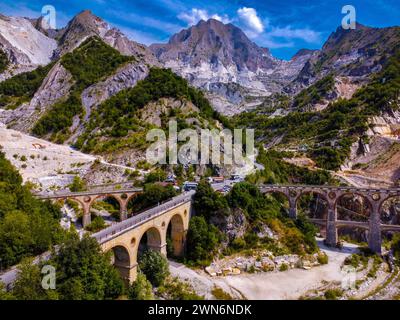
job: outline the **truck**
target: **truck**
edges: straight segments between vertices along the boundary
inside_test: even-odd
[[[225,179],[223,179],[225,178],[221,176],[217,176],[215,177],[210,177],[209,180],[210,183],[223,183]]]
[[[188,181],[184,182],[183,186],[183,190],[185,191],[196,190],[198,185],[198,183],[196,182],[186,182]]]

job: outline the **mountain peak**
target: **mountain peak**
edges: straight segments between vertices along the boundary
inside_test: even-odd
[[[167,44],[155,44],[150,47],[157,57],[163,62],[180,60],[194,67],[199,67],[202,63],[211,64],[212,68],[217,68],[222,65],[225,68],[232,66],[239,71],[248,70],[255,72],[260,69],[269,69],[274,64],[274,60],[270,55],[268,50],[259,47],[247,37],[241,29],[231,24],[225,24],[218,20],[214,19],[201,20],[195,25],[183,30],[172,36]]]
[[[291,60],[295,60],[301,57],[313,55],[312,54],[317,51],[319,50],[306,49],[304,48],[302,49],[300,49],[291,59]]]
[[[137,59],[142,60],[151,65],[158,65],[158,61],[148,49],[147,47],[129,39],[119,30],[110,26],[107,22],[95,15],[89,10],[85,10],[77,14],[60,33],[59,47],[54,55],[58,57],[77,48],[80,44],[88,38],[94,36],[98,36],[106,43],[116,49],[122,54],[135,56]]]

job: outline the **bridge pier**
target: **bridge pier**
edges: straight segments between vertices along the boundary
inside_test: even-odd
[[[290,197],[289,198],[289,217],[293,219],[297,219],[297,203],[296,198]]]
[[[90,224],[91,222],[90,204],[85,204],[83,207],[83,211],[82,224],[84,228]]]
[[[136,263],[131,266],[127,267],[129,266],[118,265],[114,264],[114,267],[117,269],[125,283],[127,284],[131,284],[136,280],[137,274],[137,268],[138,264]]]
[[[336,225],[337,217],[336,207],[334,203],[330,201],[328,203],[328,212],[326,228],[326,239],[325,241],[328,246],[332,246],[333,247],[337,245],[338,241],[338,234]]]
[[[382,249],[382,247],[381,249],[382,243],[381,234],[380,219],[379,206],[374,203],[372,203],[372,210],[369,223],[370,225],[369,230],[369,234],[368,245],[372,252],[380,254]]]
[[[172,232],[173,252],[173,256],[176,257],[183,257],[185,253],[185,249],[186,237],[187,231],[181,231],[183,232],[177,231],[179,232],[174,233],[174,229]]]
[[[128,211],[127,207],[128,203],[128,199],[120,199],[120,221],[123,221],[127,219],[128,215]]]

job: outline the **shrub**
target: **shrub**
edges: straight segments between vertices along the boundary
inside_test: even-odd
[[[283,272],[288,270],[289,268],[289,266],[285,263],[284,263],[280,265],[279,270],[279,271]]]
[[[153,300],[154,298],[152,290],[152,284],[149,282],[144,274],[140,272],[138,272],[136,280],[131,285],[128,290],[128,297],[133,300]]]
[[[328,300],[336,300],[342,296],[343,295],[343,291],[340,289],[329,289],[324,293],[324,297]]]
[[[72,183],[69,187],[70,191],[73,192],[79,192],[84,191],[87,189],[86,184],[79,176],[75,176]]]
[[[214,256],[221,241],[222,237],[219,230],[213,225],[207,223],[204,217],[194,216],[190,221],[189,228],[187,236],[187,257],[192,263],[202,265],[208,265],[210,260],[212,260]]]
[[[216,299],[219,300],[234,300],[234,299],[231,295],[226,292],[221,288],[220,287],[214,286],[214,287],[211,292]]]
[[[157,287],[161,285],[169,274],[169,270],[168,263],[165,257],[160,253],[156,251],[152,250],[147,250],[149,251],[144,252],[140,259],[139,265],[140,269],[153,286]]]
[[[106,226],[106,225],[102,217],[96,216],[90,224],[85,227],[85,230],[92,232],[97,232],[105,228]]]
[[[322,265],[327,264],[328,264],[328,259],[329,261],[328,255],[322,252],[320,252],[317,257],[317,259],[318,263]]]
[[[193,289],[188,283],[180,281],[179,278],[168,277],[164,282],[157,290],[157,295],[161,296],[161,298],[168,300],[203,300],[204,298],[196,294],[196,293]]]

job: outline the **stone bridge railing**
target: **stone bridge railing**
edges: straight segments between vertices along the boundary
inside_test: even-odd
[[[124,221],[109,227],[93,235],[94,238],[101,244],[114,238],[119,236],[119,235],[137,227],[146,222],[162,215],[166,212],[175,208],[183,204],[191,201],[195,191],[191,191],[173,198],[170,200],[164,203],[149,209],[130,218]]]

